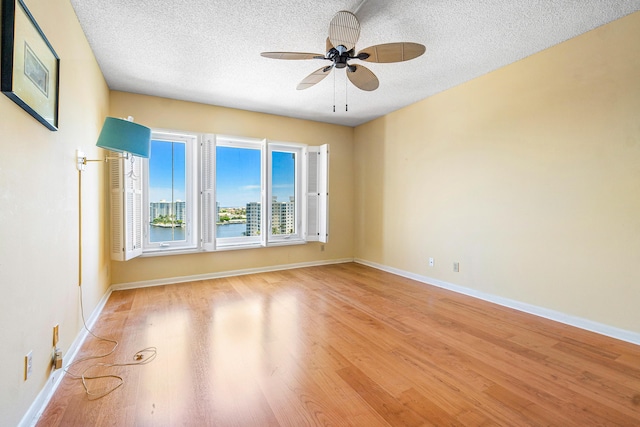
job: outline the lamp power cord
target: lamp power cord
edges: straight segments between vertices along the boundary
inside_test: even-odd
[[[96,400],[106,396],[120,387],[124,384],[124,377],[114,374],[88,374],[93,370],[99,368],[110,368],[144,365],[153,361],[157,355],[157,348],[153,346],[144,348],[134,353],[131,361],[119,363],[109,363],[99,362],[89,366],[78,373],[74,373],[69,369],[73,366],[89,360],[97,360],[105,358],[113,354],[119,345],[118,341],[113,339],[102,337],[96,334],[87,326],[84,314],[82,286],[80,286],[80,300],[81,316],[85,330],[92,336],[100,341],[108,342],[113,344],[112,348],[103,354],[93,355],[80,358],[73,361],[63,368],[64,372],[74,379],[81,380],[85,391],[90,400]],[[110,379],[117,380],[116,384],[102,392],[97,392],[95,388],[90,387],[91,381]]]

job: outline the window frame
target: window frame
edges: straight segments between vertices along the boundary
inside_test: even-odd
[[[142,214],[143,238],[143,254],[150,254],[163,252],[197,250],[199,243],[199,224],[198,220],[199,204],[197,177],[198,173],[197,165],[198,159],[198,135],[189,133],[152,129],[151,141],[158,141],[185,143],[185,201],[187,214],[185,218],[185,240],[176,241],[150,242],[150,202],[150,174],[149,159],[144,159],[143,186],[143,210]]]
[[[214,215],[217,215],[217,198],[215,178],[217,171],[218,160],[216,154],[216,147],[224,147],[259,150],[260,154],[260,195],[261,213],[260,224],[261,222],[261,234],[257,236],[217,237],[217,225],[215,220],[213,224],[215,245],[215,250],[236,249],[265,246],[266,242],[266,235],[262,232],[265,228],[266,224],[266,219],[264,209],[266,198],[266,176],[267,172],[266,159],[266,155],[267,139],[261,139],[236,137],[220,135],[216,135],[213,149],[214,165],[212,172],[214,176],[214,193],[213,201],[215,210]]]
[[[303,165],[306,147],[300,144],[287,143],[275,141],[269,141],[267,149],[267,213],[268,217],[267,222],[267,246],[273,246],[287,244],[298,244],[305,243],[304,237],[305,231],[303,217],[303,193],[304,180],[306,169]],[[288,234],[273,234],[273,173],[272,156],[273,152],[282,152],[295,154],[294,187],[294,208],[295,228],[294,233]]]

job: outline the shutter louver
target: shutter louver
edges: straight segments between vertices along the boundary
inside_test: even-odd
[[[214,135],[208,134],[204,136],[201,146],[201,169],[202,173],[201,180],[202,228],[202,249],[206,251],[211,251],[215,250],[215,228],[217,220],[214,192],[215,186],[215,139]]]
[[[307,223],[305,240],[310,241],[314,241],[327,242],[328,238],[328,144],[317,147],[308,147],[307,152],[306,197],[306,209]]]
[[[142,254],[142,159],[134,156],[129,159],[110,160],[111,230],[112,237],[111,260],[126,261]],[[118,157],[118,153],[109,153],[110,157]]]
[[[142,193],[143,187],[142,179],[143,167],[142,169],[143,162],[141,158],[137,157],[133,157],[133,162],[124,160],[129,163],[131,173],[127,175],[131,181],[131,187],[133,203],[131,210],[132,224],[131,233],[133,237],[132,245],[128,247],[125,256],[126,260],[136,257],[142,254],[143,244],[142,208],[143,195]]]
[[[306,211],[307,219],[305,240],[310,241],[318,241],[319,236],[318,223],[318,164],[319,152],[318,147],[307,147],[307,154],[306,193]]]
[[[318,168],[318,191],[319,195],[318,204],[318,227],[319,241],[324,243],[328,242],[329,232],[329,184],[328,180],[329,166],[329,148],[327,143],[319,147]]]
[[[122,162],[118,160],[108,162],[110,175],[110,213],[111,235],[111,259],[119,261],[123,259],[124,237],[123,208],[123,178],[124,174],[122,170]],[[118,153],[109,152],[108,157],[116,156]]]

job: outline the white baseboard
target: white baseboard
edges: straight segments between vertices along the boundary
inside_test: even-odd
[[[167,278],[134,282],[114,284],[110,287],[113,291],[156,286],[179,283],[228,277],[260,273],[277,271],[307,267],[354,262],[353,258],[314,261],[290,264],[285,264],[253,268],[226,271],[186,276],[182,276]]]
[[[20,427],[30,427],[35,426],[50,400],[64,377],[65,373],[63,368],[52,371],[46,383],[29,408],[18,425]],[[78,353],[88,334],[87,330],[82,328],[68,349],[65,356],[65,367],[74,361]],[[86,321],[87,326],[90,330],[94,326],[108,299],[111,294],[110,287],[100,300],[98,304]]]
[[[541,307],[471,289],[429,277],[420,275],[402,270],[361,259],[355,258],[354,262],[424,283],[463,294],[534,315],[593,332],[638,345],[640,345],[640,333],[629,331],[586,319]]]

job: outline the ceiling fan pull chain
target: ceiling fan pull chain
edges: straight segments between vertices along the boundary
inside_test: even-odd
[[[348,112],[348,88],[347,79],[347,75],[346,73],[349,72],[347,68],[345,75],[345,111]]]
[[[335,114],[336,108],[335,109],[336,100],[336,74],[335,72],[333,73],[334,77],[334,89],[333,106],[333,111]]]

